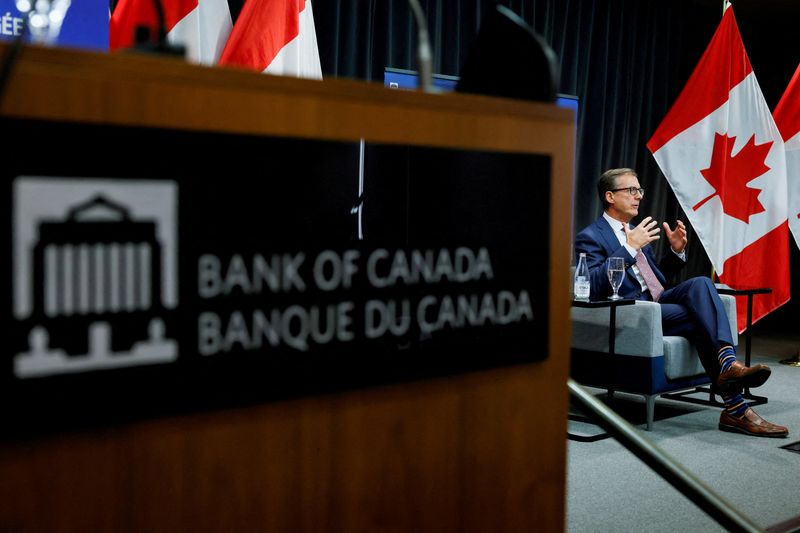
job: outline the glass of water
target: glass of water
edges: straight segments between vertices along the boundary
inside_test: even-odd
[[[611,257],[608,262],[608,267],[607,272],[609,280],[613,290],[613,294],[608,298],[612,300],[622,299],[618,294],[619,287],[621,286],[625,273],[625,263],[623,258],[617,257]]]

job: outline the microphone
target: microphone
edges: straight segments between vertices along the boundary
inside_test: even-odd
[[[484,17],[478,34],[472,45],[462,70],[456,91],[527,100],[553,102],[556,98],[559,75],[558,61],[552,49],[524,20],[504,6],[498,5]]]
[[[432,79],[432,51],[428,32],[426,19],[418,0],[408,0],[414,16],[417,27],[418,42],[417,47],[417,59],[419,75],[419,87],[424,92],[434,92]]]

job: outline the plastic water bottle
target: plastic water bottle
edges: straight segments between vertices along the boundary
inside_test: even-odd
[[[587,261],[585,253],[580,253],[578,263],[575,270],[574,285],[574,299],[578,301],[590,301],[590,282]]]

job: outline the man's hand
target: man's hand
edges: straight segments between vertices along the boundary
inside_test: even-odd
[[[671,230],[666,222],[662,223],[667,237],[674,252],[679,254],[683,252],[686,246],[688,241],[686,228],[684,224],[681,220],[677,220],[676,226],[674,230]]]
[[[625,230],[627,242],[634,249],[639,250],[643,247],[651,242],[660,238],[658,234],[661,230],[657,226],[657,221],[653,220],[652,217],[648,216],[640,222],[640,224],[629,230],[627,224],[623,226]]]

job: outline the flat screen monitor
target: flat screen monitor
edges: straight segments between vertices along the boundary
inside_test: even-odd
[[[108,50],[109,32],[109,0],[73,0],[66,11],[59,35],[54,46],[100,51]],[[23,24],[23,15],[17,8],[15,0],[0,0],[0,15],[3,19],[0,34],[0,41],[11,41],[21,33]]]
[[[414,90],[418,89],[418,75],[416,71],[392,68],[387,67],[384,71],[384,86],[395,89]],[[454,91],[460,77],[456,76],[433,74],[433,86],[444,92]],[[558,93],[555,104],[560,107],[572,109],[575,114],[575,120],[577,125],[578,109],[578,97],[573,95],[562,94]]]

